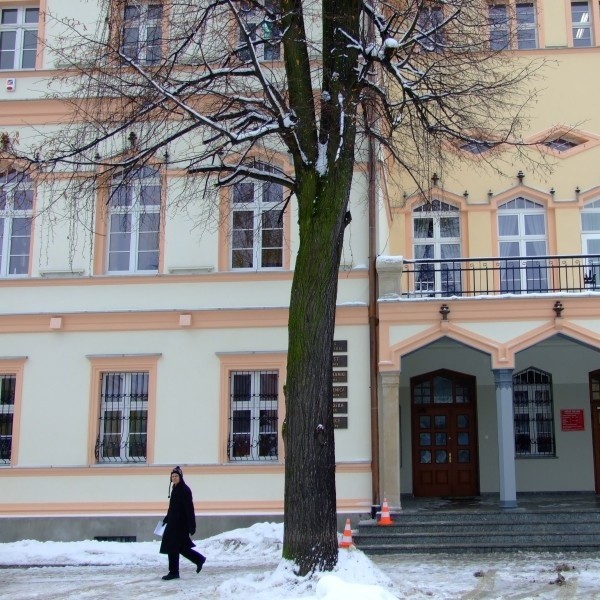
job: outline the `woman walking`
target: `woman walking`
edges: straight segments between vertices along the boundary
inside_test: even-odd
[[[166,526],[160,548],[160,553],[168,555],[169,573],[161,578],[165,580],[179,579],[179,558],[180,554],[196,565],[196,573],[200,572],[206,559],[203,555],[192,549],[195,545],[190,536],[195,534],[196,529],[195,514],[191,489],[184,483],[182,469],[178,466],[172,470],[170,477],[169,493],[170,501],[167,514],[163,522]]]

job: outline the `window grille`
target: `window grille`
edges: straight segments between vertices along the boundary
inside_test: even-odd
[[[148,388],[149,378],[148,372],[107,372],[101,374],[100,411],[99,420],[99,432],[96,444],[96,457],[99,463],[114,462],[146,462],[147,444]]]
[[[230,374],[230,404],[229,431],[227,447],[228,455],[230,461],[278,460],[278,371],[237,371]]]
[[[16,375],[0,375],[0,464],[9,464],[11,459],[13,428],[13,420],[15,399],[16,379]]]
[[[555,456],[555,444],[552,387],[552,380],[551,375],[543,371],[531,367],[513,376],[513,401],[514,413],[515,447],[516,456],[520,457],[535,456]]]

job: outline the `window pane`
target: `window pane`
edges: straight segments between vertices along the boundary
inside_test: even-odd
[[[253,250],[232,250],[232,268],[253,268]]]
[[[236,183],[233,188],[233,203],[252,203],[254,200],[254,183]]]
[[[15,62],[15,54],[16,32],[12,31],[0,32],[0,69],[13,69]]]
[[[39,9],[37,8],[26,8],[25,11],[25,23],[30,24],[34,24],[38,23],[39,19]]]
[[[277,268],[282,266],[282,250],[278,249],[263,249],[261,253],[261,266],[265,268]]]
[[[458,218],[447,218],[443,217],[445,218],[440,218],[440,235],[445,238],[450,237],[456,238],[460,237],[460,223]]]
[[[518,235],[519,230],[518,221],[518,215],[499,215],[499,236],[514,236]]]
[[[545,236],[545,220],[544,215],[530,215],[526,214],[524,217],[525,231],[525,235]]]
[[[414,220],[414,238],[433,238],[433,219],[429,218],[419,218]]]
[[[10,24],[16,24],[18,15],[18,9],[2,9],[1,25]]]

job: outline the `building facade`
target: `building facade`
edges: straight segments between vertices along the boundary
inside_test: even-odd
[[[543,56],[553,61],[544,72],[544,91],[528,120],[529,159],[486,140],[446,148],[447,158],[433,160],[428,193],[418,192],[398,176],[381,175],[376,247],[378,273],[376,407],[371,398],[370,300],[367,156],[357,164],[351,200],[352,213],[340,269],[334,359],[338,512],[363,516],[386,497],[392,508],[401,509],[403,496],[469,496],[498,493],[501,506],[515,506],[521,492],[600,491],[600,260],[600,119],[593,103],[600,85],[593,75],[600,56],[600,16],[598,3],[545,0],[521,3],[512,1],[489,5],[490,44],[520,61]],[[20,172],[19,164],[1,157],[0,370],[0,538],[74,539],[78,537],[135,535],[149,539],[156,517],[166,510],[168,478],[172,465],[180,465],[195,494],[195,505],[208,533],[245,521],[282,517],[284,458],[282,439],[289,294],[298,242],[294,202],[280,220],[268,216],[283,194],[276,185],[244,182],[217,197],[215,227],[204,226],[202,206],[171,201],[186,193],[181,172],[163,155],[124,182],[117,175],[96,193],[81,214],[55,200],[52,186]],[[24,139],[32,129],[57,130],[68,117],[62,104],[45,96],[47,79],[59,75],[65,64],[51,49],[60,32],[47,13],[93,23],[104,17],[87,3],[41,0],[38,4],[0,0],[0,132],[16,132]],[[124,50],[151,64],[156,55],[162,22],[161,3],[122,3]],[[284,155],[254,158],[260,169],[290,168]],[[279,46],[263,46],[264,60],[279,61]]]

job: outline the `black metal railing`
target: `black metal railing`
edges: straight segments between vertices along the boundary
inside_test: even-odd
[[[600,291],[600,255],[563,255],[527,257],[492,257],[437,259],[404,260],[400,284],[402,296],[407,298],[464,297],[509,294],[579,293],[589,291]]]

